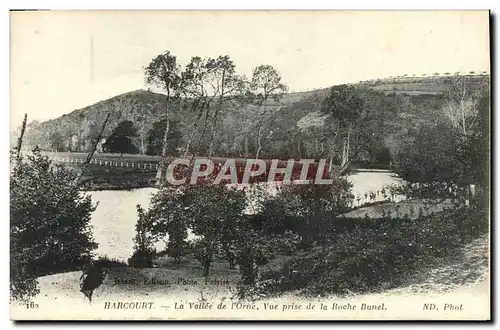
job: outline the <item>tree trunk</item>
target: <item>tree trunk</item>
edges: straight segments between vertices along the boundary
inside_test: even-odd
[[[85,161],[82,165],[79,173],[77,177],[73,183],[74,187],[80,184],[80,181],[84,174],[86,170],[89,166],[94,154],[96,151],[99,142],[102,138],[103,133],[110,116],[110,113],[108,113],[104,121],[100,131],[98,137],[95,141],[90,152],[87,157]]]
[[[219,113],[219,109],[216,109],[212,120],[211,131],[211,136],[209,144],[208,157],[208,158],[212,158],[213,148],[216,132],[216,126],[217,118]]]
[[[330,160],[328,172],[331,173],[332,173],[333,169],[333,158],[335,146],[335,144],[338,134],[339,127],[337,127],[334,137],[334,138],[330,145],[330,151],[329,149],[330,156]]]
[[[263,121],[263,117],[259,123],[257,134],[257,150],[255,158],[257,159],[259,158],[262,147],[261,140],[262,131]]]
[[[192,141],[196,132],[200,121],[204,111],[204,105],[202,105],[199,113],[193,126],[193,129],[190,135],[186,144],[185,152],[184,153],[184,157],[186,157],[188,155]]]
[[[163,186],[164,170],[166,163],[167,154],[168,146],[169,121],[169,110],[170,96],[170,92],[168,89],[167,92],[165,107],[165,114],[166,124],[163,142],[161,158],[158,168],[156,176],[156,185],[160,188]]]
[[[262,149],[261,138],[262,132],[262,128],[266,114],[266,104],[268,95],[266,93],[264,96],[263,107],[263,109],[261,117],[259,123],[257,135],[257,146],[258,146],[255,159],[258,159],[260,155],[260,153]]]
[[[249,153],[248,146],[248,136],[246,132],[245,131],[244,140],[244,157],[247,158]]]
[[[235,257],[233,253],[231,253],[229,244],[226,242],[225,242],[221,244],[226,256],[226,260],[228,261],[229,267],[231,269],[235,269]]]
[[[207,109],[205,119],[204,126],[198,141],[198,148],[199,148],[204,137],[206,132],[208,120],[209,120],[209,114],[210,108],[209,110],[209,105],[207,105]]]
[[[211,262],[207,260],[207,261],[204,262],[203,267],[203,277],[208,277],[210,269],[210,264]]]
[[[140,144],[141,154],[144,155],[145,153],[145,146],[144,141],[144,137],[141,133],[140,138]]]

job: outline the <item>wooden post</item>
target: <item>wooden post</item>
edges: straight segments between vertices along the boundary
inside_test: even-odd
[[[84,174],[90,163],[97,148],[98,142],[102,139],[102,135],[107,123],[110,116],[110,113],[108,113],[104,121],[100,131],[98,137],[94,143],[92,148],[80,170],[80,172],[74,183],[75,186],[79,184]]]
[[[17,142],[16,151],[16,158],[17,162],[20,162],[21,153],[21,149],[26,126],[27,120],[27,114],[25,114],[24,117],[21,129],[21,132]]]

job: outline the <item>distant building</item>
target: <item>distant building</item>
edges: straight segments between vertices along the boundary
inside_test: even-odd
[[[100,142],[97,145],[96,152],[103,152],[103,146],[106,141],[105,137],[104,139],[103,137]]]

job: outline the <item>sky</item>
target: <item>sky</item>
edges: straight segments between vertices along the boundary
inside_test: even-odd
[[[10,83],[11,127],[19,126],[25,112],[30,120],[47,120],[122,93],[144,88],[143,68],[154,56],[168,49],[176,55],[180,64],[185,66],[192,56],[211,57],[230,55],[239,73],[251,76],[252,69],[261,64],[269,64],[278,69],[290,91],[304,91],[349,82],[407,74],[421,74],[452,72],[489,71],[489,15],[487,11],[454,12],[412,11],[404,12],[364,11],[353,12],[331,11],[218,11],[93,11],[47,11],[43,12],[11,12]]]

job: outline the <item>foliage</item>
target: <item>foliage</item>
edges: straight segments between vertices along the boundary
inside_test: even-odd
[[[134,250],[133,254],[132,255],[128,260],[128,265],[132,267],[141,268],[152,268],[153,266],[153,260],[155,255],[153,251],[149,250]]]
[[[164,238],[168,235],[168,241],[169,255],[180,261],[182,254],[182,249],[186,246],[185,242],[187,238],[188,219],[185,213],[185,207],[183,201],[183,196],[180,191],[170,188],[164,188],[154,195],[151,201],[151,205],[147,215],[150,219],[150,231],[153,238],[157,241]]]
[[[195,239],[192,243],[195,258],[201,263],[203,270],[203,276],[206,277],[209,275],[210,267],[213,260],[216,249],[216,241],[210,239],[204,238],[199,239]]]
[[[270,198],[263,202],[262,209],[263,228],[269,233],[282,233],[287,230],[297,233],[301,236],[301,247],[311,246],[314,242],[323,241],[333,220],[341,214],[347,211],[352,205],[354,198],[351,192],[352,184],[343,178],[336,178],[331,185],[287,185],[282,187],[280,193],[273,198]]]
[[[396,156],[396,165],[394,171],[407,183],[406,188],[409,194],[422,195],[418,197],[434,197],[439,196],[447,198],[456,198],[459,194],[463,195],[466,186],[474,184],[484,193],[488,188],[489,172],[488,166],[489,160],[489,95],[485,90],[477,99],[466,98],[474,103],[474,114],[469,113],[460,126],[454,121],[443,122],[433,126],[425,126],[409,131],[406,138],[407,142],[399,151]],[[449,101],[455,104],[457,100],[453,99]]]
[[[283,234],[277,235],[271,238],[269,244],[275,248],[276,252],[286,255],[291,255],[295,253],[301,245],[301,240],[302,242],[301,236],[296,233],[291,232],[293,231],[286,230]]]
[[[322,113],[330,114],[333,119],[338,122],[340,127],[346,127],[352,124],[360,117],[363,106],[363,101],[360,97],[357,88],[349,85],[339,85],[331,88],[329,94],[323,102],[321,109]]]
[[[203,242],[199,243],[207,251],[202,255],[206,257],[206,261],[201,261],[204,266],[208,265],[207,272],[218,243],[220,244],[225,252],[229,265],[234,268],[234,261],[235,257],[232,251],[235,243],[239,238],[241,232],[242,220],[242,214],[246,204],[246,200],[244,191],[228,188],[223,185],[207,184],[193,185],[187,186],[183,196],[185,205],[189,205],[186,213],[189,225],[195,235],[199,236]]]
[[[134,154],[140,152],[137,148],[133,143],[131,138],[137,136],[137,130],[134,126],[133,122],[126,120],[119,123],[116,127],[103,145],[103,150],[106,152],[124,154],[122,153]]]
[[[442,78],[429,77],[407,83],[382,80],[378,86],[368,82],[357,85],[357,91],[364,104],[361,117],[351,135],[350,161],[367,161],[369,165],[381,148],[387,147],[393,157],[406,142],[406,133],[408,129],[424,125],[434,125],[438,120],[447,119],[443,109],[449,100],[444,92],[450,85],[450,77]],[[328,153],[336,128],[331,126],[328,118],[314,126],[300,128],[299,122],[313,123],[308,119],[315,114],[326,115],[321,110],[323,101],[330,93],[329,89],[320,89],[307,92],[282,94],[279,103],[268,101],[267,117],[262,126],[262,155],[269,158],[278,157],[323,158]],[[139,90],[114,97],[78,110],[85,113],[84,119],[72,113],[47,122],[28,124],[25,146],[39,145],[43,150],[50,150],[47,132],[59,132],[67,147],[71,138],[81,129],[83,142],[87,147],[91,146],[93,126],[100,127],[105,113],[110,112],[109,128],[105,129],[104,136],[109,136],[113,128],[122,120],[131,120],[139,130],[139,137],[133,140],[136,146],[147,139],[147,133],[165,113],[165,95],[147,91]],[[249,94],[249,98],[240,97],[224,103],[217,120],[217,132],[214,144],[214,155],[242,157],[255,155],[258,148],[256,128],[261,119],[257,96]],[[193,143],[190,150],[203,155],[208,155],[212,111],[218,106],[217,97],[212,101],[206,129],[205,124],[206,113],[205,102],[210,100],[210,96],[198,98],[197,94],[184,93],[182,98],[173,100],[169,107],[171,120],[179,120],[182,134],[182,146],[186,145],[190,135],[194,133]],[[476,98],[476,90],[482,90],[489,101],[488,75],[465,77],[471,94]],[[342,152],[342,145],[338,144],[334,157]],[[194,82],[190,90],[199,93]],[[391,91],[394,85],[398,88],[397,94]],[[486,118],[480,115],[475,117],[477,121]],[[195,123],[200,115],[200,123],[195,127]],[[197,74],[197,68],[192,69],[193,74]],[[476,103],[479,112],[481,106]]]
[[[145,213],[144,209],[139,205],[137,205],[138,220],[136,226],[136,235],[134,239],[135,244],[134,249],[132,256],[128,259],[128,264],[133,267],[146,268],[153,266],[153,260],[154,254],[153,241],[151,237],[149,229],[150,225],[150,220]]]
[[[20,163],[12,163],[12,168],[10,176],[10,206],[11,276],[10,285],[12,296],[17,299],[28,298],[38,292],[36,286],[36,277],[63,271],[74,270],[88,262],[92,252],[97,246],[93,239],[90,223],[91,214],[95,209],[89,195],[81,195],[78,186],[74,185],[77,174],[60,165],[55,165],[46,157],[41,155],[40,150],[34,150],[32,154],[25,155]]]
[[[256,99],[258,100],[258,103],[267,102],[268,98],[272,98],[277,102],[287,90],[287,86],[281,82],[282,78],[280,74],[273,66],[269,65],[261,65],[256,67],[255,67],[252,73],[251,89],[254,91]]]
[[[158,55],[151,60],[147,67],[144,68],[145,77],[145,81],[148,85],[156,87],[167,92],[168,97],[179,87],[180,81],[179,68],[176,56],[169,51],[165,51],[164,53]]]
[[[273,294],[299,290],[308,295],[345,294],[352,292],[360,293],[374,291],[399,285],[408,273],[423,266],[439,262],[440,258],[457,254],[460,246],[483,233],[487,232],[489,223],[487,209],[480,207],[473,207],[454,210],[413,220],[407,217],[399,218],[363,219],[348,230],[344,230],[333,235],[325,247],[303,256],[296,257],[285,263],[279,271],[269,271],[262,274],[254,287],[254,294]]]
[[[166,119],[163,119],[154,123],[152,128],[148,131],[147,136],[147,148],[146,155],[161,155],[166,125]],[[177,120],[173,121],[171,120],[169,125],[170,125],[168,136],[168,142],[167,153],[174,155],[178,153],[177,150],[181,146],[182,134],[179,128],[180,123]]]
[[[65,144],[64,139],[60,133],[58,132],[51,132],[48,138],[51,150],[58,152],[59,151],[65,151],[66,147]]]

